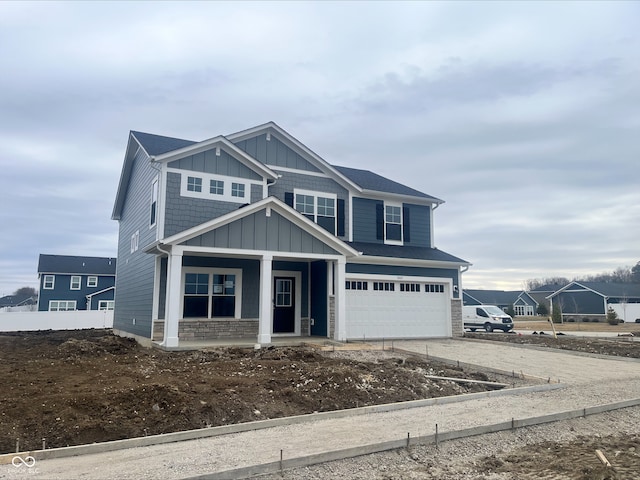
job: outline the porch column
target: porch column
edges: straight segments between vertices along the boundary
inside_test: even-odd
[[[171,252],[168,261],[166,306],[164,332],[163,345],[166,347],[177,347],[179,344],[178,331],[178,326],[180,315],[181,293],[182,259],[182,253],[175,253]]]
[[[260,344],[267,344],[271,343],[271,322],[273,306],[272,299],[272,262],[273,258],[272,255],[264,255],[261,260],[260,269],[260,286],[259,309],[259,328],[257,342]]]
[[[335,320],[334,339],[338,341],[346,341],[346,292],[345,288],[346,274],[346,259],[343,257],[338,259],[335,265]]]

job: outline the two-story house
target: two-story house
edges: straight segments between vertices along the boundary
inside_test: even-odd
[[[114,299],[116,264],[116,258],[40,254],[38,266],[39,286],[38,311],[102,310],[114,310]]]
[[[269,344],[274,336],[317,336],[339,340],[385,338],[447,337],[462,334],[461,305],[461,272],[470,264],[434,247],[433,212],[443,201],[366,170],[333,166],[273,122],[242,131],[197,142],[131,131],[112,217],[119,222],[119,236],[114,331],[146,341],[155,338],[167,347],[175,347],[182,340],[228,337],[256,339],[259,344]]]

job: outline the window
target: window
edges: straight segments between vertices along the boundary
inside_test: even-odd
[[[98,283],[98,277],[96,276],[89,276],[87,279],[87,287],[97,287]]]
[[[345,288],[348,290],[368,290],[368,282],[364,281],[346,281]]]
[[[219,180],[210,180],[210,194],[219,195],[223,195],[224,193],[224,182]]]
[[[104,311],[109,310],[114,310],[114,301],[112,300],[100,300],[98,306],[98,310]]]
[[[231,193],[233,197],[237,197],[244,198],[245,194],[245,185],[240,183],[235,183],[235,181],[232,185]]]
[[[187,190],[193,192],[202,192],[202,178],[188,176],[187,181]]]
[[[400,291],[405,292],[420,292],[420,284],[418,283],[401,283],[400,286]]]
[[[337,198],[328,194],[304,191],[295,191],[295,209],[299,212],[331,233],[336,235],[336,206]]]
[[[156,224],[157,216],[157,211],[158,189],[158,181],[159,180],[155,179],[152,184],[151,202],[150,209],[150,227],[152,227]]]
[[[402,241],[402,208],[399,206],[385,205],[385,240],[396,241]]]
[[[288,279],[277,279],[275,289],[276,289],[275,302],[276,307],[292,307],[292,280]]]
[[[81,276],[71,276],[70,285],[70,289],[73,290],[79,290],[81,287]]]
[[[373,284],[374,290],[379,291],[395,291],[395,283],[391,282],[374,282]]]
[[[43,289],[54,289],[55,280],[55,276],[53,275],[46,275],[44,276],[43,285]]]
[[[131,237],[131,250],[130,248],[131,253],[133,253],[138,250],[139,244],[139,231],[136,231]]]
[[[444,293],[444,285],[442,284],[425,284],[425,292],[428,293]]]
[[[53,300],[49,302],[49,311],[72,311],[76,310],[76,301]]]
[[[241,304],[237,290],[237,284],[241,274],[230,271],[190,272],[185,273],[184,280],[183,317],[215,318],[239,317],[240,312],[236,308]]]

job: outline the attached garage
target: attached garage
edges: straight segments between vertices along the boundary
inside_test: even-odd
[[[436,337],[450,337],[452,333],[450,305],[452,284],[448,279],[413,277],[360,276],[348,275],[346,282],[347,339],[415,338]]]

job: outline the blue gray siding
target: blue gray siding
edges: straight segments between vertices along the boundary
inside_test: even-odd
[[[86,295],[92,294],[113,286],[115,283],[115,276],[85,275],[74,275],[81,277],[80,290],[71,290],[70,285],[72,274],[42,274],[40,277],[39,302],[38,311],[49,311],[49,301],[53,300],[58,301],[76,301],[76,306],[77,310],[87,310],[87,302]],[[45,275],[55,275],[54,288],[45,290],[43,286]],[[98,282],[97,287],[87,287],[87,278],[90,276],[98,276]],[[113,300],[114,294],[112,289],[103,297],[100,298],[103,300]]]
[[[109,301],[114,300],[114,288],[105,292],[95,295],[91,296],[91,310],[97,310],[99,306],[99,301]]]
[[[165,221],[164,236],[167,237],[201,224],[237,209],[242,205],[237,203],[188,197],[182,197],[180,194],[180,183],[181,179],[180,174],[169,172],[167,176]]]
[[[274,166],[278,166],[300,170],[319,172],[317,168],[296,152],[279,140],[272,134],[268,142],[266,133],[261,135],[237,142],[235,145],[264,164]]]
[[[404,244],[410,246],[431,247],[431,234],[430,230],[431,226],[431,221],[430,217],[431,213],[431,209],[429,206],[410,204],[403,204],[403,206],[409,213],[409,241],[405,240]]]
[[[376,206],[384,203],[377,200],[353,197],[353,242],[383,243],[383,239],[378,239],[376,235]]]
[[[590,291],[579,291],[577,292],[565,291],[552,298],[553,308],[560,307],[563,314],[605,314],[604,300],[602,296]]]
[[[168,164],[168,167],[173,168],[227,176],[243,178],[254,180],[263,180],[260,175],[230,155],[222,149],[220,151],[220,156],[216,156],[215,151],[215,147],[213,149],[173,161]]]
[[[183,245],[223,248],[239,248],[253,250],[262,250],[303,253],[338,254],[335,250],[272,210],[270,218],[266,216],[265,209],[198,236],[183,243]]]
[[[150,212],[150,201],[152,181],[158,173],[149,163],[148,158],[140,148],[135,157],[131,171],[130,180],[119,223],[118,255],[114,320],[114,328],[151,339],[153,288],[155,265],[155,256],[143,252],[146,246],[154,242],[156,238],[156,228],[149,228]],[[139,248],[135,253],[130,252],[131,236],[139,230]]]
[[[453,297],[458,298],[459,296],[458,273],[458,269],[431,268],[406,266],[383,265],[363,264],[347,263],[346,268],[346,273],[375,274],[401,276],[418,276],[452,279],[454,287],[458,287],[454,288]]]

